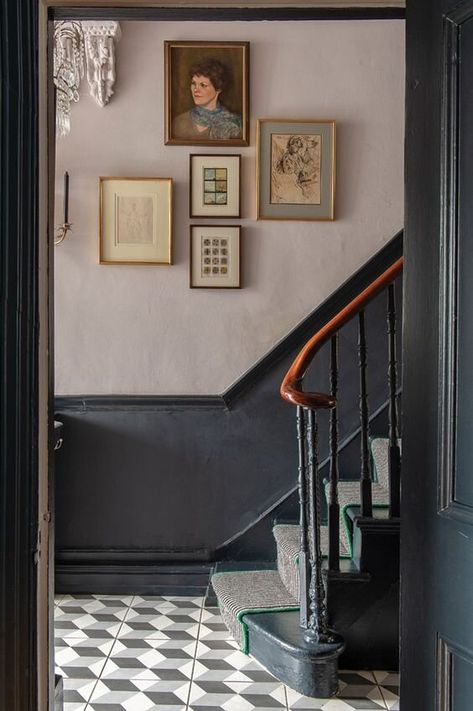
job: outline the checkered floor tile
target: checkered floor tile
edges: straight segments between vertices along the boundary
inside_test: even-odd
[[[286,697],[284,685],[278,682],[267,682],[253,683],[237,682],[197,681],[192,684],[188,708],[193,709],[211,708],[216,709],[222,708],[228,711],[239,711],[245,709],[249,711],[259,709],[273,710],[286,709]]]
[[[63,638],[74,637],[95,636],[100,635],[106,638],[115,639],[124,619],[129,611],[129,603],[116,597],[96,596],[86,598],[82,596],[75,598],[68,596],[55,607],[55,625],[56,635]]]
[[[98,678],[103,669],[109,654],[114,644],[114,640],[95,638],[94,639],[69,637],[70,638],[55,638],[55,660],[56,666],[60,669],[60,673],[67,678],[82,679],[89,679]]]
[[[156,639],[141,640],[120,638],[117,642],[102,672],[102,679],[150,679],[166,681],[190,681],[194,664],[196,641],[188,642],[180,640]]]
[[[123,708],[127,711],[147,711],[151,709],[159,709],[172,711],[185,710],[189,691],[190,682],[182,683],[182,682],[143,680],[105,680],[99,679],[90,699],[90,708],[110,711]]]
[[[196,657],[193,674],[193,681],[214,681],[255,682],[277,682],[277,680],[257,662],[240,651],[236,642],[232,640],[206,640],[198,642],[196,653]]]
[[[347,711],[354,709],[365,711],[376,709],[386,709],[383,697],[374,677],[371,672],[354,672],[340,671],[339,676],[339,693],[335,699],[318,699],[306,697],[288,688],[288,706],[291,711]]]
[[[399,674],[397,673],[381,671],[375,671],[374,674],[376,680],[379,685],[385,702],[387,707],[390,711],[399,711]]]
[[[217,609],[203,609],[203,599],[194,597],[148,596],[62,595],[55,600],[56,669],[64,678],[64,711],[221,711],[348,711],[399,710],[398,675],[386,672],[340,672],[340,689],[337,697],[330,699],[307,698],[282,684],[252,658],[241,653],[227,630]]]

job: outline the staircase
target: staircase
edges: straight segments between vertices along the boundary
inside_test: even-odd
[[[276,522],[273,528],[277,557],[274,566],[262,565],[260,569],[218,570],[212,577],[212,583],[224,621],[243,651],[253,656],[286,685],[307,696],[327,698],[337,693],[339,663],[350,669],[396,669],[398,664],[400,448],[397,408],[398,391],[395,334],[396,330],[395,283],[402,273],[402,258],[394,262],[308,341],[285,376],[281,388],[281,397],[296,407],[300,514],[298,523]],[[340,481],[338,431],[338,342],[340,329],[354,319],[358,321],[358,363],[361,460],[359,481]],[[384,290],[387,295],[387,364],[375,364],[388,372],[389,433],[387,438],[369,438],[368,370],[365,313],[371,302]],[[304,382],[311,362],[325,343],[330,347],[330,393],[304,391]],[[330,478],[322,483],[318,467],[318,418],[329,416]],[[327,502],[328,519],[326,525],[321,516],[323,496]]]

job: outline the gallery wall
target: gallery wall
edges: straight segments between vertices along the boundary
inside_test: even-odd
[[[72,107],[72,133],[57,140],[56,224],[61,223],[63,171],[70,172],[70,218],[74,230],[55,251],[55,324],[56,394],[201,394],[222,392],[354,272],[403,226],[404,23],[400,21],[318,22],[123,22],[117,50],[117,79],[111,103],[102,110],[95,104],[84,81],[80,101]],[[164,41],[181,39],[250,41],[250,147],[241,148],[164,146]],[[256,118],[262,118],[329,119],[337,120],[337,171],[336,220],[332,222],[256,221]],[[203,221],[188,219],[189,153],[242,153],[242,219],[225,222],[242,225],[242,290],[189,289],[189,226]],[[154,176],[174,178],[173,266],[99,265],[98,260],[98,176]]]

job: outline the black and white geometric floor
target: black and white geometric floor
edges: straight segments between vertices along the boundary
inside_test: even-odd
[[[215,711],[220,708],[226,711],[338,711],[399,710],[398,675],[385,672],[340,672],[340,691],[338,697],[328,700],[307,698],[284,686],[253,659],[241,653],[227,631],[217,609],[204,609],[203,598],[185,597],[95,596],[67,595],[55,599],[56,669],[64,678],[64,711]]]

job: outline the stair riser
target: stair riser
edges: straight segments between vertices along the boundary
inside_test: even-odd
[[[373,576],[394,580],[399,579],[400,549],[400,519],[393,519],[374,521],[370,519],[364,519],[360,517],[354,519],[353,546],[353,559],[358,568],[364,572],[368,572]]]
[[[346,580],[330,583],[328,610],[329,625],[344,637],[346,648],[340,659],[340,668],[357,670],[374,669],[393,671],[398,669],[399,661],[399,583],[379,579],[364,583],[352,583]]]
[[[278,571],[283,582],[286,588],[293,597],[297,600],[299,600],[300,592],[299,573],[297,564],[292,555],[290,556],[286,554],[278,548],[278,555],[277,559]]]

